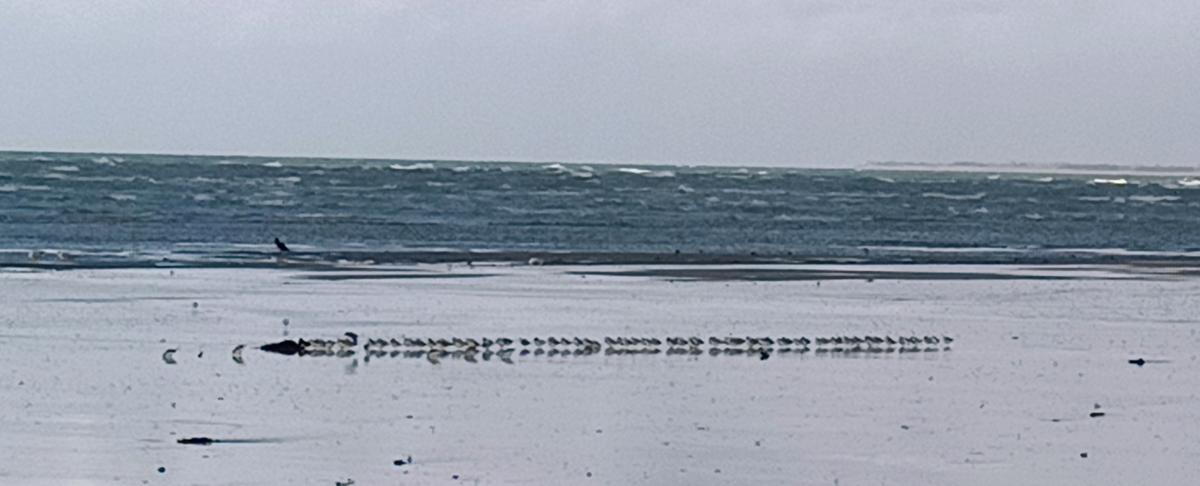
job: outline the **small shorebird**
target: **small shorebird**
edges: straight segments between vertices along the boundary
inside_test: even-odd
[[[347,332],[343,334],[346,337],[338,339],[337,343],[339,347],[346,348],[352,348],[357,346],[358,340],[358,335],[352,332]]]

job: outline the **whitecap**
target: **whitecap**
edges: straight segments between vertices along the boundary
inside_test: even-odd
[[[434,165],[430,163],[416,163],[411,165],[393,164],[389,165],[389,169],[400,171],[409,171],[432,170],[436,169]]]
[[[5,185],[0,185],[0,192],[36,191],[48,191],[52,188],[48,186],[40,185],[19,185],[7,184]]]
[[[777,221],[800,222],[810,222],[835,223],[845,221],[844,218],[833,216],[805,215],[799,214],[781,214],[772,217],[772,219]]]
[[[691,187],[684,184],[680,184],[677,188],[677,191],[681,193],[691,193],[695,192],[695,189]]]
[[[736,194],[761,195],[782,195],[787,194],[787,190],[775,189],[753,189],[731,188],[721,189],[721,193]]]
[[[1111,201],[1111,198],[1106,196],[1083,196],[1076,198],[1081,201],[1092,202],[1107,202]]]
[[[273,162],[268,162],[261,165],[264,167],[275,168],[279,168],[284,167],[282,163],[278,161],[271,161]]]
[[[927,192],[921,194],[922,197],[961,201],[976,200],[980,200],[987,196],[987,192],[981,192],[973,194],[950,194],[938,192]]]
[[[192,196],[193,201],[201,202],[210,201],[214,200],[214,196],[207,194],[197,194]]]
[[[277,181],[285,183],[292,183],[292,184],[301,182],[301,177],[295,176],[290,176],[286,177],[282,177],[276,178]]]
[[[1200,180],[1187,177],[1188,178],[1181,179],[1177,181],[1177,184],[1184,187],[1200,187]]]
[[[892,184],[896,183],[895,179],[887,177],[877,176],[871,178],[878,181],[887,183]]]
[[[100,165],[104,165],[115,166],[117,162],[106,156],[102,156],[100,157],[91,159],[93,162]]]
[[[69,165],[61,165],[59,166],[55,166],[50,168],[50,170],[61,172],[77,172],[80,170],[77,166]]]
[[[1099,185],[1114,185],[1123,186],[1129,184],[1128,180],[1124,178],[1116,178],[1112,179],[1102,178],[1095,178],[1090,181],[1090,184]]]
[[[129,194],[123,194],[116,193],[107,195],[109,198],[118,201],[132,201],[137,200],[137,196]]]
[[[576,169],[575,169],[557,163],[543,166],[543,168],[555,173],[566,174],[579,178],[586,179],[594,177],[595,175],[592,168],[588,166],[583,166]]]
[[[1027,213],[1023,215],[1024,218],[1032,220],[1042,220],[1046,218],[1042,215],[1038,213]]]
[[[343,218],[347,217],[347,214],[341,213],[337,213],[309,212],[304,213],[300,213],[296,215],[297,218],[306,219],[320,219]]]
[[[201,176],[197,176],[190,179],[191,182],[202,183],[211,183],[215,184],[226,183],[229,181],[221,178],[210,178]]]
[[[1128,200],[1133,201],[1153,204],[1153,203],[1177,201],[1181,198],[1177,196],[1170,196],[1166,195],[1162,196],[1144,195],[1134,195],[1128,197]]]
[[[451,169],[453,172],[460,173],[468,172],[472,170],[473,168],[469,166],[456,166]]]
[[[820,196],[844,200],[867,199],[889,199],[898,197],[899,193],[873,192],[868,192],[854,191],[850,192],[840,191],[834,191],[820,194]],[[777,194],[785,194],[786,191],[779,190]],[[816,200],[820,198],[815,198],[811,200]]]
[[[1046,183],[1050,183],[1055,181],[1055,177],[1046,176],[1048,177],[1042,177],[1033,179],[1034,182]]]
[[[278,207],[291,206],[295,204],[287,201],[279,199],[271,199],[269,200],[256,200],[248,201],[248,204],[252,206],[265,206]]]
[[[668,170],[657,171],[637,168],[618,168],[617,172],[639,175],[652,178],[666,178],[675,177],[675,173]]]

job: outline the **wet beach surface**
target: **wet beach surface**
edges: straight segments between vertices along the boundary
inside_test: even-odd
[[[9,484],[333,484],[353,479],[356,484],[1007,484],[1190,483],[1200,449],[1199,321],[1193,316],[1200,284],[1185,271],[1122,267],[944,266],[537,267],[424,265],[383,270],[177,269],[6,270],[0,273],[0,383],[0,483]],[[278,356],[252,348],[297,337],[336,339],[349,330],[366,337],[490,337],[951,335],[953,350],[926,353],[773,355],[770,359],[720,355],[533,355],[483,361]],[[189,438],[211,438],[212,443],[178,443]],[[244,343],[240,364],[230,352]]]

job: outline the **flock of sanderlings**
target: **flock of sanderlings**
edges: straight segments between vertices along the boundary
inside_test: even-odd
[[[651,337],[607,337],[596,339],[582,337],[486,338],[375,338],[361,339],[356,333],[348,332],[341,337],[332,339],[291,339],[259,346],[260,350],[287,355],[348,358],[362,355],[366,359],[387,357],[422,358],[434,363],[447,359],[459,359],[469,362],[497,360],[510,363],[513,357],[573,357],[597,355],[736,356],[757,357],[764,360],[774,355],[813,354],[822,355],[881,354],[949,351],[954,339],[948,336],[879,336],[777,337],[719,337],[675,336],[663,338]],[[244,346],[238,346],[234,351],[234,360],[241,363]]]

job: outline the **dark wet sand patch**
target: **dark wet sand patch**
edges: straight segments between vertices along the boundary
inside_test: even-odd
[[[180,301],[194,299],[194,297],[176,296],[131,296],[127,297],[99,298],[61,298],[39,299],[36,302],[57,303],[126,303],[144,301]]]
[[[688,281],[809,281],[832,280],[1102,280],[1119,279],[1114,277],[1067,275],[1041,275],[983,272],[937,272],[905,271],[800,269],[689,268],[672,268],[670,269],[648,269],[601,271],[583,271],[569,272],[573,275],[639,277],[646,277]]]
[[[285,254],[272,251],[235,250],[214,252],[177,250],[170,256],[144,255],[121,257],[82,255],[70,261],[30,260],[23,256],[0,255],[0,268],[47,269],[59,270],[145,268],[179,269],[184,268],[255,268],[336,271],[359,265],[473,264],[482,265],[525,265],[535,261],[542,265],[665,265],[798,264],[933,264],[1080,265],[1189,266],[1196,266],[1197,258],[1187,255],[1138,255],[1115,254],[1083,250],[1027,249],[999,252],[966,248],[961,251],[941,252],[918,249],[866,249],[854,247],[807,249],[770,253],[708,253],[681,248],[655,252],[624,251],[476,250],[417,250],[291,251]]]
[[[351,274],[337,273],[329,273],[307,274],[299,276],[299,278],[310,280],[330,281],[363,280],[406,279],[445,279],[468,278],[479,278],[496,276],[495,274],[475,273],[415,273],[407,272],[403,273],[391,272],[372,272],[368,273],[355,273]]]
[[[206,437],[190,437],[176,440],[178,444],[187,445],[200,445],[204,446],[218,444],[257,444],[280,443],[282,439],[266,438],[238,439],[218,439]]]

